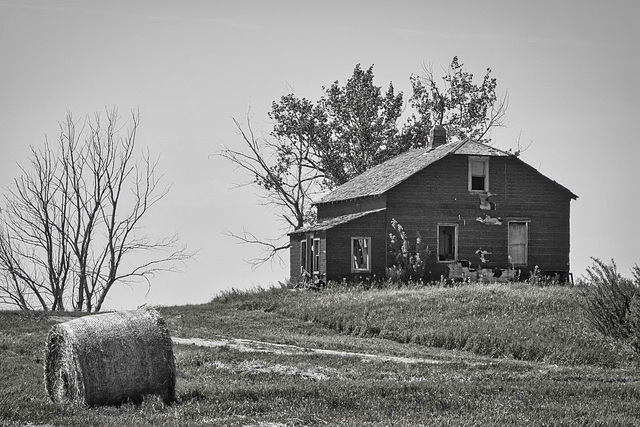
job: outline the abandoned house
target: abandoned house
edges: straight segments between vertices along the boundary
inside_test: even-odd
[[[570,201],[578,198],[571,191],[547,177],[512,154],[472,140],[448,143],[444,127],[435,126],[427,147],[408,151],[370,169],[329,193],[317,203],[317,223],[294,231],[290,235],[290,253],[291,275],[292,280],[309,279],[327,281],[360,280],[371,276],[383,277],[396,260],[390,253],[391,235],[397,231],[392,226],[393,219],[402,225],[408,239],[414,247],[418,232],[422,243],[427,249],[424,280],[437,280],[443,277],[484,281],[500,281],[529,277],[534,269],[562,280],[568,278],[570,243]]]

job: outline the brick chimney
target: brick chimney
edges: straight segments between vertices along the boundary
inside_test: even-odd
[[[447,139],[446,130],[443,125],[435,125],[430,132],[429,142],[428,147],[431,148],[435,148],[439,146],[447,143]]]

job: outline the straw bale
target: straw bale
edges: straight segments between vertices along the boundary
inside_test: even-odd
[[[53,402],[81,404],[92,406],[142,401],[143,396],[149,394],[159,394],[166,403],[175,399],[175,365],[172,348],[172,342],[165,322],[154,309],[143,309],[94,315],[76,319],[53,326],[49,333],[46,345],[45,366],[45,381],[46,389]]]

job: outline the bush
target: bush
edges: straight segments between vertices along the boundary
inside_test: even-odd
[[[396,283],[407,283],[411,281],[419,282],[425,278],[426,274],[426,261],[431,256],[431,252],[428,246],[423,243],[419,231],[416,231],[416,241],[415,245],[411,245],[404,229],[402,225],[392,218],[391,225],[395,233],[389,233],[389,260],[393,265],[389,266],[386,271],[387,278]]]
[[[584,287],[584,306],[588,321],[603,335],[617,339],[625,340],[630,339],[640,343],[640,268],[636,265],[633,270],[634,280],[625,278],[617,271],[617,267],[613,259],[609,265],[596,258],[592,258],[594,264],[587,269],[587,280]]]

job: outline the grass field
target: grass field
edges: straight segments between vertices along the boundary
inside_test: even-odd
[[[426,346],[469,351],[477,354],[531,361],[542,361],[559,364],[581,365],[585,364],[612,367],[624,365],[633,355],[612,341],[603,337],[588,324],[581,305],[582,295],[579,288],[559,287],[533,287],[526,284],[502,285],[482,285],[478,284],[451,288],[436,287],[390,288],[369,291],[358,287],[338,287],[315,293],[288,292],[275,289],[255,295],[251,292],[228,292],[217,299],[240,309],[258,309],[313,323],[352,336],[384,338],[402,343],[415,343]]]
[[[332,425],[449,425],[453,426],[544,425],[640,425],[640,371],[628,350],[597,335],[586,322],[579,307],[579,290],[572,288],[532,288],[525,285],[472,285],[453,288],[329,289],[319,292],[278,289],[248,292],[228,291],[204,305],[159,308],[174,337],[213,339],[233,337],[299,346],[420,359],[410,363],[321,354],[314,352],[291,354],[268,351],[244,351],[228,346],[208,348],[191,345],[175,345],[178,401],[170,406],[151,396],[140,405],[90,408],[53,405],[44,391],[42,357],[46,334],[54,321],[45,315],[0,312],[0,425],[98,425],[111,426],[136,425],[311,426]]]

